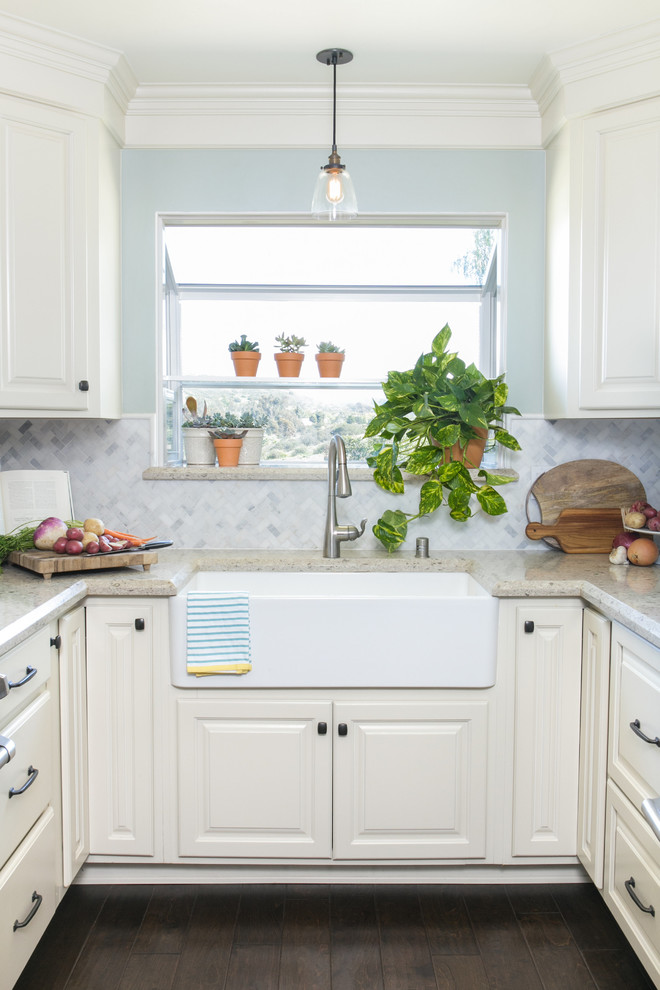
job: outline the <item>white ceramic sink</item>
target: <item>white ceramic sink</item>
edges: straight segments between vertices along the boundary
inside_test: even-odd
[[[482,688],[495,684],[498,604],[470,575],[458,572],[370,572],[366,573],[282,571],[234,572],[199,571],[171,602],[171,679],[174,686],[194,688],[297,687],[447,687]],[[252,671],[243,676],[219,675],[198,678],[185,672],[186,593],[190,591],[243,591],[249,594]]]

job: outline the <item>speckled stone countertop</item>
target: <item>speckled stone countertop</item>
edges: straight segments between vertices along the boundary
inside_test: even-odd
[[[0,576],[0,655],[27,638],[34,631],[58,617],[89,596],[163,597],[175,595],[197,569],[207,570],[406,571],[467,571],[492,595],[499,598],[577,597],[660,647],[660,566],[642,567],[610,565],[606,554],[565,554],[554,550],[442,552],[425,559],[416,559],[411,551],[394,554],[364,553],[347,549],[339,560],[324,559],[319,551],[189,550],[172,548],[158,551],[158,562],[147,572],[135,567],[72,575],[56,575],[50,581],[11,565],[5,565]]]

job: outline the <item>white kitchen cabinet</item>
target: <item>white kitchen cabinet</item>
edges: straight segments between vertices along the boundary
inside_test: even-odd
[[[216,697],[205,699],[177,699],[179,855],[188,856],[330,857],[332,850],[332,736],[331,732],[332,706],[328,701],[225,700]]]
[[[252,857],[354,860],[423,859],[484,859],[486,852],[488,717],[491,692],[444,692],[442,699],[410,700],[404,691],[378,699],[344,700],[340,697],[257,698],[227,698],[215,691],[176,698],[178,769],[178,855],[185,857]]]
[[[388,701],[336,702],[334,717],[334,855],[336,859],[431,859],[435,858],[482,859],[486,856],[488,718],[489,692],[477,691],[471,693],[447,692],[443,700],[409,701],[404,695]]]
[[[15,747],[15,756],[0,768],[0,955],[2,959],[0,990],[11,989],[53,915],[60,895],[61,871],[58,687],[55,656],[57,622],[51,622],[0,659],[0,734]],[[12,748],[3,740],[6,753]]]
[[[578,830],[577,848],[579,858],[595,885],[600,889],[603,883],[605,828],[605,806],[607,775],[607,755],[611,622],[588,608],[584,610],[583,627],[579,779]]]
[[[576,851],[578,791],[582,630],[582,608],[553,602],[510,605],[508,609],[515,647],[512,855],[516,861],[519,857],[575,857]]]
[[[85,629],[85,609],[81,606],[62,618],[59,623],[60,646],[59,651],[60,684],[62,794],[63,884],[69,886],[89,855],[89,825],[86,652]]]
[[[0,272],[0,416],[89,416],[115,418],[121,415],[119,315],[119,150],[101,123],[87,117],[33,101],[4,96],[0,98],[0,220],[2,265]]]
[[[547,150],[547,301],[544,410],[547,417],[657,416],[660,405],[660,99],[649,99],[568,122]]]
[[[87,674],[88,698],[90,853],[98,856],[155,858],[161,853],[160,828],[156,828],[158,785],[155,769],[155,752],[161,753],[161,744],[156,740],[159,687],[155,673],[157,656],[167,649],[167,601],[152,599],[120,599],[96,602],[92,599],[87,604]]]
[[[609,733],[605,860],[603,897],[656,985],[660,985],[660,837],[647,823],[644,802],[660,798],[660,650],[615,622],[612,629]]]

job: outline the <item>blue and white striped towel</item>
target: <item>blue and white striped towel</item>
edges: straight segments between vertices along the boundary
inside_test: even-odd
[[[187,597],[187,672],[199,676],[228,673],[241,674],[251,671],[250,647],[249,598],[247,592],[188,592]]]

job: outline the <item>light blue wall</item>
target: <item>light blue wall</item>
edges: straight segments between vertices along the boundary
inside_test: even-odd
[[[507,297],[507,373],[511,401],[524,413],[539,413],[542,407],[543,363],[545,163],[542,151],[514,151],[352,150],[344,155],[357,191],[361,213],[504,213],[508,216],[509,234]],[[125,413],[150,413],[156,410],[156,261],[155,238],[157,213],[265,212],[308,213],[315,176],[326,155],[316,150],[127,150],[122,153],[123,388]]]

